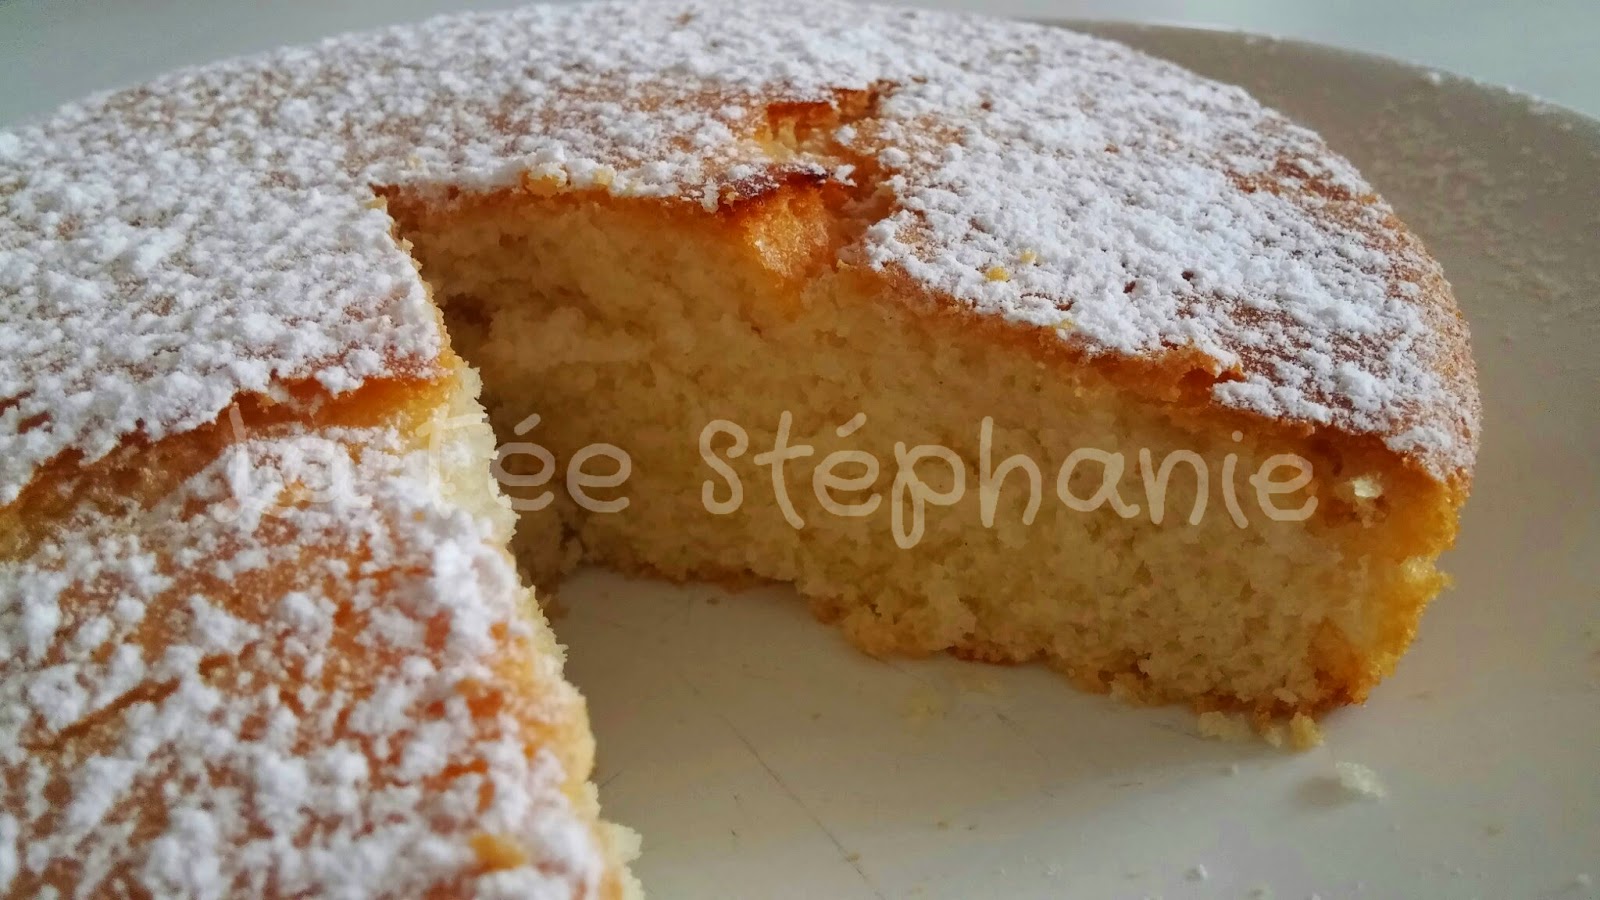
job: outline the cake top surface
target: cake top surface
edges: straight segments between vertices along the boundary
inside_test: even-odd
[[[1053,331],[1089,357],[1202,359],[1216,405],[1376,437],[1438,478],[1471,470],[1479,411],[1464,327],[1437,266],[1351,167],[1313,135],[1230,88],[1109,42],[1046,26],[910,10],[677,1],[549,7],[453,17],[175,73],[145,86],[93,98],[0,137],[0,504],[14,500],[44,462],[65,455],[93,461],[136,433],[154,439],[212,422],[234,397],[309,378],[338,393],[374,378],[434,367],[443,339],[424,287],[371,188],[492,190],[531,177],[583,189],[716,207],[787,170],[816,170],[805,158],[776,159],[755,133],[773,105],[835,101],[842,91],[877,91],[875,109],[833,136],[840,146],[871,157],[894,202],[849,251],[969,310]],[[848,182],[849,166],[812,174]]]
[[[573,898],[595,896],[608,867],[600,839],[565,793],[575,775],[548,736],[581,714],[581,699],[561,679],[559,654],[541,643],[517,606],[524,591],[485,521],[446,506],[415,474],[425,454],[388,427],[304,431],[297,425],[238,442],[166,497],[132,513],[86,514],[66,536],[45,540],[28,559],[0,564],[0,895],[237,897],[241,896]]]

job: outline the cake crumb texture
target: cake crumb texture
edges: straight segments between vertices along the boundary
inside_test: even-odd
[[[1368,799],[1384,799],[1388,793],[1387,788],[1375,771],[1362,764],[1345,761],[1335,763],[1336,776],[1340,786],[1353,796]]]

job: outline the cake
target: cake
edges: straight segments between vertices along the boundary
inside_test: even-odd
[[[6,894],[617,897],[634,891],[631,835],[599,818],[586,713],[529,583],[544,596],[581,560],[674,579],[789,582],[866,653],[1046,662],[1088,689],[1265,720],[1299,720],[1364,699],[1409,645],[1470,486],[1480,416],[1466,327],[1439,266],[1358,173],[1315,135],[1231,88],[1105,41],[1048,26],[911,10],[670,0],[457,16],[194,69],[72,105],[0,136],[0,774],[0,884]]]

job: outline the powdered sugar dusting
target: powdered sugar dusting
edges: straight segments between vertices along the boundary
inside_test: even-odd
[[[1375,435],[1440,477],[1470,468],[1477,440],[1478,404],[1465,333],[1438,267],[1353,169],[1315,135],[1256,103],[1241,89],[1204,80],[1116,44],[1020,25],[963,19],[937,22],[942,38],[934,59],[918,61],[921,77],[898,86],[882,107],[870,139],[855,127],[843,139],[877,156],[898,199],[894,212],[868,230],[864,250],[874,265],[897,269],[982,311],[1057,331],[1087,354],[1157,359],[1178,349],[1206,356],[1216,403],[1264,415]]]
[[[508,560],[491,544],[487,525],[442,505],[426,488],[393,434],[378,430],[317,437],[260,438],[238,446],[171,496],[136,518],[94,522],[69,540],[46,545],[27,563],[0,563],[0,631],[6,644],[0,668],[0,732],[7,860],[0,860],[0,888],[21,896],[70,885],[75,895],[226,896],[419,896],[437,888],[464,895],[570,898],[596,892],[606,865],[597,837],[563,793],[570,773],[535,734],[578,715],[579,700],[560,680],[559,662],[529,647],[529,628],[515,607],[520,590]],[[283,486],[319,482],[304,460],[329,458],[330,448],[349,462],[347,488],[305,504]],[[525,858],[487,872],[471,842],[480,833],[506,841]],[[247,458],[255,489],[238,492],[239,461]]]
[[[752,136],[770,103],[831,102],[840,90],[882,89],[884,102],[839,142],[877,159],[897,202],[852,253],[982,312],[1057,331],[1088,354],[1152,358],[1177,349],[1205,357],[1219,405],[1380,437],[1439,476],[1471,468],[1478,416],[1464,331],[1437,268],[1356,173],[1317,139],[1243,94],[1108,42],[1046,27],[947,14],[866,7],[809,8],[803,15],[765,3],[672,2],[548,7],[457,17],[179,73],[151,85],[70,106],[45,122],[0,137],[0,473],[0,503],[13,499],[41,463],[69,451],[94,460],[133,432],[158,437],[211,421],[237,393],[265,391],[286,378],[315,378],[334,391],[432,364],[440,339],[421,284],[370,195],[373,183],[436,191],[497,187],[532,177],[560,187],[683,200],[709,208],[793,171],[848,181],[849,169],[773,154]]]

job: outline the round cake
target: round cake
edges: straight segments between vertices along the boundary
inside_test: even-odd
[[[583,560],[671,578],[789,582],[863,651],[1045,662],[1088,689],[1249,718],[1268,731],[1365,698],[1409,645],[1470,486],[1480,415],[1466,327],[1438,265],[1357,172],[1313,134],[1231,88],[1109,42],[1047,26],[898,8],[671,1],[548,7],[459,16],[189,70],[79,103],[0,135],[0,824],[0,890],[7,896],[423,896],[612,897],[632,893],[633,836],[600,820],[585,709],[534,597]]]

